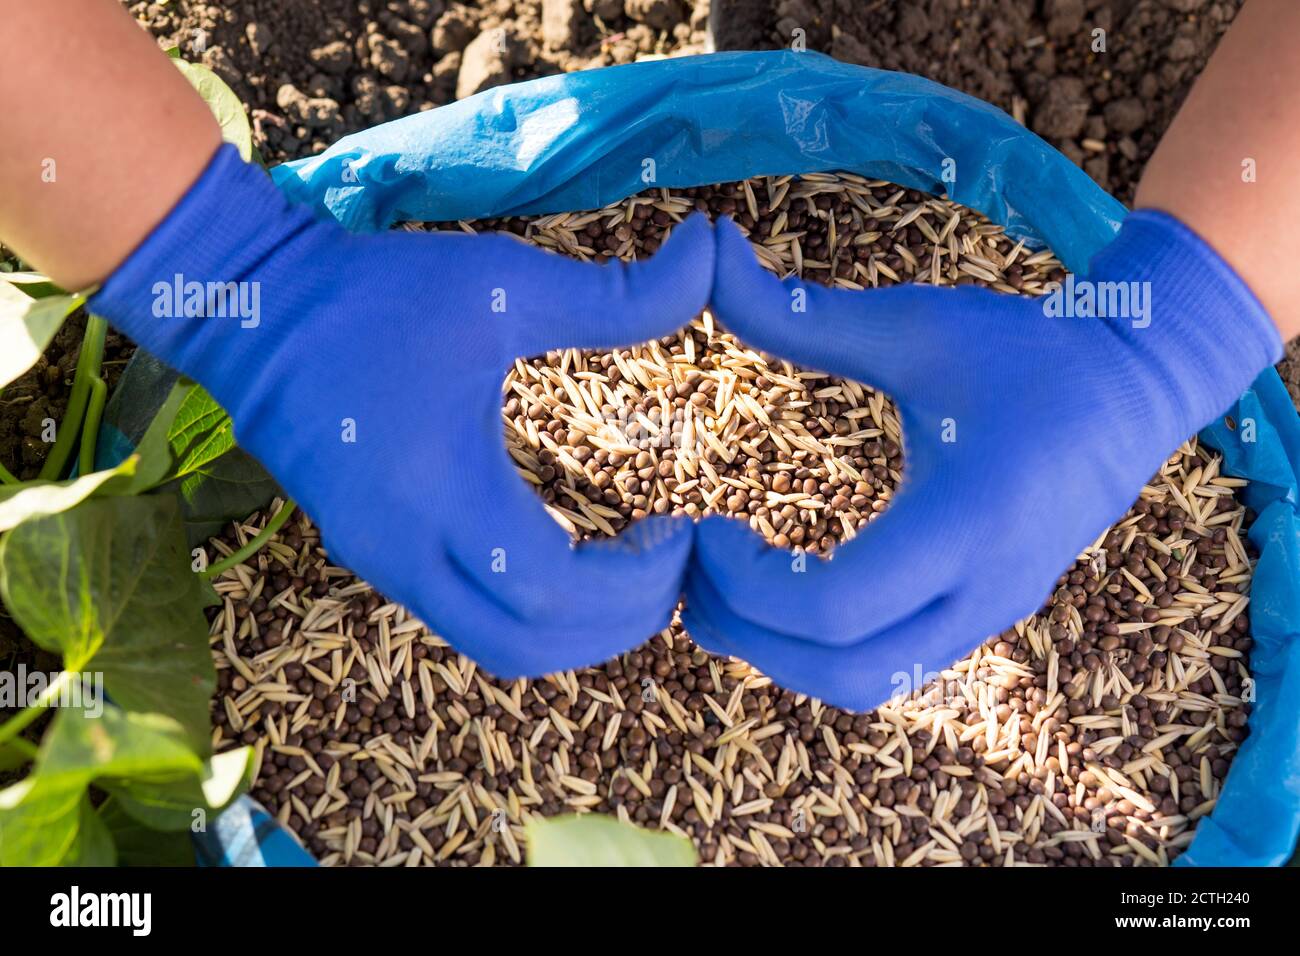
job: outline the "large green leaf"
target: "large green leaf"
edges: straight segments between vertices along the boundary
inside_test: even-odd
[[[76,838],[63,864],[80,867],[111,867],[117,863],[117,855],[112,836],[106,824],[98,815],[88,793],[83,791],[78,809],[78,828]]]
[[[114,488],[121,490],[129,488],[136,475],[139,458],[133,455],[114,468],[96,472],[73,479],[58,481],[32,480],[10,485],[0,486],[0,531],[9,530],[25,520],[59,513],[68,510],[96,493],[112,492]]]
[[[98,807],[98,815],[109,831],[115,846],[119,866],[138,867],[151,866],[190,867],[195,865],[195,855],[188,831],[164,832],[150,829],[126,812],[117,798],[111,797]]]
[[[697,863],[695,850],[689,840],[674,834],[645,830],[605,815],[584,814],[530,819],[525,826],[528,865],[533,866],[572,867],[691,867]]]
[[[131,711],[163,713],[181,722],[199,752],[206,753],[209,740],[209,700],[215,686],[215,673],[208,647],[204,608],[207,597],[198,576],[192,572],[177,501],[169,495],[93,499],[68,512],[25,521],[0,540],[0,595],[27,636],[40,647],[63,654],[67,669],[102,671],[109,696]]]
[[[205,100],[220,125],[223,137],[226,141],[235,145],[245,161],[250,161],[253,153],[252,132],[243,105],[237,96],[218,76],[205,66],[174,58],[174,63]]]
[[[86,301],[84,296],[67,294],[33,298],[9,282],[0,280],[0,388],[13,381],[33,366],[69,314]]]
[[[187,776],[183,778],[161,781],[134,778],[104,783],[104,787],[120,804],[123,811],[141,823],[155,830],[178,831],[189,829],[193,823],[195,808],[224,807],[252,783],[254,750],[250,747],[243,747],[212,756],[207,762],[202,777]]]
[[[195,545],[220,532],[226,523],[235,518],[241,518],[264,506],[281,492],[278,485],[259,463],[240,448],[236,447],[189,475],[162,486],[164,491],[174,490],[181,495],[188,543]]]
[[[201,780],[209,773],[208,766],[192,750],[183,727],[163,715],[129,713],[110,704],[98,718],[79,708],[59,710],[47,731],[34,770],[27,778],[0,792],[0,866],[104,863],[104,836],[109,829],[91,810],[92,821],[87,820],[86,788],[93,782],[106,789],[132,782],[151,781],[157,786]]]

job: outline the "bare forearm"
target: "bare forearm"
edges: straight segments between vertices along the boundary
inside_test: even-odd
[[[1300,333],[1300,271],[1294,263],[1300,243],[1300,192],[1294,187],[1300,146],[1300,4],[1292,0],[1248,0],[1188,97],[1148,165],[1136,196],[1137,206],[1166,210],[1189,225],[1228,261],[1269,311],[1285,340]]]
[[[79,289],[103,280],[140,243],[198,177],[220,142],[220,131],[204,102],[116,0],[0,0],[0,86],[6,105],[0,112],[0,239],[65,288]]]

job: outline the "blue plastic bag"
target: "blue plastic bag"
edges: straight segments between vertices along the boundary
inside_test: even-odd
[[[356,231],[377,231],[403,220],[449,220],[591,209],[654,186],[685,187],[767,175],[843,170],[953,197],[1036,245],[1048,244],[1071,270],[1080,271],[1117,230],[1126,210],[1058,152],[996,108],[921,78],[842,64],[817,54],[782,51],[690,57],[556,76],[486,91],[468,99],[344,138],[319,156],[275,168],[272,177],[287,195]],[[1235,426],[1218,421],[1202,437],[1225,454],[1225,472],[1251,479],[1245,501],[1260,514],[1249,534],[1261,553],[1252,591],[1253,671],[1257,697],[1248,738],[1237,755],[1216,808],[1178,862],[1208,865],[1275,865],[1290,859],[1300,822],[1300,496],[1295,463],[1300,462],[1300,422],[1275,371],[1267,370],[1228,413]],[[1256,441],[1242,441],[1249,419]]]

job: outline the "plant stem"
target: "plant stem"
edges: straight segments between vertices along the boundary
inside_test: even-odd
[[[12,718],[0,726],[0,743],[23,750],[23,744],[30,748],[30,742],[21,739],[17,735],[41,715],[51,702],[57,698],[68,681],[80,676],[78,671],[64,670],[47,687],[34,704],[24,709]]]
[[[59,425],[55,443],[41,469],[38,477],[47,480],[56,480],[61,477],[81,432],[81,427],[90,397],[91,379],[99,377],[108,323],[103,318],[90,314],[87,318],[72,389],[63,420]]]
[[[20,481],[2,464],[0,464],[0,484],[15,484]],[[0,388],[0,396],[3,395],[4,390]]]
[[[227,557],[209,566],[204,573],[208,578],[214,578],[225,571],[242,563],[258,552],[283,525],[296,507],[296,502],[292,499],[286,499],[276,513],[257,534],[242,547]]]
[[[100,376],[96,375],[90,379],[90,393],[82,431],[79,455],[79,475],[89,474],[95,470],[95,456],[98,431],[107,396],[107,385]]]
[[[29,741],[21,737],[16,737],[8,742],[5,746],[20,753],[28,760],[34,760],[38,754],[38,748]]]

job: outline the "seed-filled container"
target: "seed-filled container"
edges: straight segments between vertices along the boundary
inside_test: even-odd
[[[688,683],[700,701],[665,702],[664,731],[707,720],[711,730],[687,765],[731,740],[752,749],[772,770],[766,778],[668,774],[649,781],[635,770],[620,777],[635,823],[685,826],[697,840],[721,812],[755,820],[727,842],[718,862],[767,863],[815,857],[860,863],[976,862],[1002,856],[1001,825],[988,826],[989,841],[965,841],[975,810],[1017,822],[1018,834],[1075,830],[1028,857],[1029,862],[1059,862],[1064,843],[1092,844],[1083,853],[1145,863],[1272,866],[1290,858],[1299,821],[1300,663],[1292,643],[1300,628],[1300,522],[1295,462],[1300,461],[1300,423],[1275,372],[1268,370],[1227,414],[1172,455],[1161,474],[1181,490],[1206,482],[1231,491],[1255,515],[1244,539],[1225,527],[1211,576],[1250,585],[1250,633],[1243,599],[1222,610],[1213,655],[1237,660],[1191,680],[1189,694],[1252,701],[1247,734],[1244,707],[1214,710],[1214,728],[1231,747],[1186,747],[1159,779],[1128,773],[1142,756],[1129,741],[1056,755],[1049,730],[1012,725],[1044,702],[1022,680],[1028,658],[1051,653],[1054,631],[1077,617],[1110,626],[1082,656],[1127,648],[1159,667],[1189,650],[1172,630],[1133,637],[1122,622],[1177,602],[1175,590],[1149,591],[1145,560],[1193,589],[1200,586],[1180,555],[1129,554],[1127,530],[1154,532],[1186,519],[1177,502],[1149,496],[1093,549],[1121,565],[1133,559],[1122,600],[1107,608],[1086,600],[1099,572],[1083,562],[1070,569],[1040,620],[991,640],[976,655],[999,699],[988,703],[999,725],[979,747],[949,734],[927,700],[904,701],[893,716],[826,713],[819,703],[771,692],[767,701],[786,723],[714,700],[718,687],[744,684],[742,665],[711,657],[671,631],[625,666]],[[831,211],[813,247],[774,243],[765,264],[860,285],[935,278],[939,266],[914,254],[906,240],[886,256],[838,257],[837,222],[849,222],[868,248],[874,233],[917,232],[919,245],[955,242],[945,269],[1008,294],[1035,294],[1066,270],[1079,271],[1115,233],[1126,211],[1066,159],[998,110],[924,80],[840,64],[815,54],[782,52],[685,58],[553,77],[506,87],[346,138],[319,156],[280,167],[271,173],[288,195],[360,232],[407,224],[504,228],[559,251],[591,258],[652,254],[676,215],[695,207],[748,220],[752,239],[779,234],[801,207]],[[609,395],[666,356],[698,373],[655,383],[658,423],[672,436],[674,410],[739,401],[754,421],[791,400],[822,403],[817,432],[777,434],[776,445],[833,439],[853,444],[853,474],[829,476],[772,456],[750,474],[722,475],[718,460],[688,464],[633,429],[616,450],[588,440],[563,360],[520,356],[503,412],[515,459],[577,538],[611,533],[655,511],[733,512],[777,545],[827,552],[885,507],[900,470],[901,438],[884,396],[859,384],[825,380],[745,351],[704,317],[671,342],[649,343],[646,352],[570,358]],[[1163,845],[1144,839],[1142,828],[1088,832],[1089,808],[982,786],[983,756],[1008,743],[1007,733],[1037,764],[1076,774],[1101,805],[1115,804],[1136,820],[1180,817],[1188,839]],[[1167,703],[1099,682],[1084,668],[1066,680],[1068,720],[1090,721],[1094,709],[1122,712],[1120,736],[1146,727],[1157,751]],[[603,691],[591,681],[578,689],[601,730],[551,801],[588,809],[600,803],[604,744],[626,728],[599,715]],[[819,819],[854,788],[893,828],[891,835],[830,830]],[[734,394],[708,374],[715,364],[740,361],[757,369]],[[541,733],[528,744],[566,766],[564,733]],[[936,784],[923,801],[892,786],[893,764],[909,779]],[[821,773],[829,785],[815,798],[786,783]],[[812,500],[834,509],[837,524],[803,515],[799,504]],[[474,752],[491,761],[493,743],[477,729]],[[906,721],[924,720],[928,737],[911,737]],[[636,726],[638,755],[657,744]],[[313,532],[302,523],[291,530],[301,545]],[[1099,716],[1092,742],[1113,729]],[[930,660],[924,667],[940,673],[954,662]],[[368,846],[389,846],[377,832]]]

